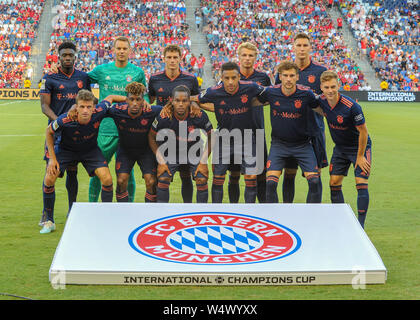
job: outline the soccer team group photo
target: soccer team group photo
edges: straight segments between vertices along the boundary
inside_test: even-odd
[[[103,298],[168,299],[318,299],[418,299],[418,255],[419,226],[417,185],[420,178],[417,167],[420,112],[420,25],[419,2],[410,0],[238,0],[147,1],[141,0],[0,0],[0,135],[1,167],[0,248],[2,252],[0,298]],[[180,293],[174,286],[191,285],[193,290]],[[147,288],[124,291],[127,285],[140,285]]]

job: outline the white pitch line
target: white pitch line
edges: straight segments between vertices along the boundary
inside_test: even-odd
[[[23,114],[11,113],[0,113],[0,116],[44,116],[44,114],[40,113],[35,114],[21,113]]]
[[[21,103],[24,101],[11,101],[13,102],[8,102],[0,104],[0,106],[3,106],[13,104]]]
[[[19,135],[0,135],[0,139],[2,137],[30,137],[43,136],[45,135],[39,134],[23,134]]]

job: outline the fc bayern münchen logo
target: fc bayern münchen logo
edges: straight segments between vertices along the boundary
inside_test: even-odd
[[[151,258],[172,262],[188,264],[215,265],[249,264],[275,260],[289,256],[298,250],[301,245],[301,238],[292,230],[275,222],[253,216],[233,213],[215,212],[196,212],[165,217],[147,223],[133,230],[128,239],[131,247],[136,251]]]

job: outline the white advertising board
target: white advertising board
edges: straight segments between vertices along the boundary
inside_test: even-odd
[[[385,283],[387,275],[385,267],[377,251],[357,220],[348,204],[174,204],[124,203],[74,203],[49,271],[51,284],[72,284],[153,285],[307,285],[330,284],[370,284]]]

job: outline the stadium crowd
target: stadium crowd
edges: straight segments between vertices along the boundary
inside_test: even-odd
[[[419,12],[420,6],[418,1],[403,0],[393,1],[340,0],[340,8],[352,30],[353,34],[358,41],[361,52],[367,56],[375,70],[378,78],[383,80],[381,86],[385,90],[419,91],[420,39]]]
[[[130,58],[131,62],[143,68],[147,77],[163,68],[162,55],[161,49],[168,44],[177,44],[182,47],[187,55],[190,48],[190,40],[188,34],[188,26],[186,22],[186,10],[184,1],[169,2],[165,1],[137,1],[133,0],[123,1],[112,1],[108,0],[100,1],[87,0],[81,1],[66,1],[60,3],[60,17],[57,21],[50,41],[50,51],[47,55],[45,68],[47,72],[52,62],[57,62],[57,53],[55,49],[65,40],[73,41],[78,46],[78,61],[76,67],[83,71],[90,71],[97,65],[113,61],[113,54],[111,50],[113,39],[121,34],[130,38],[133,50]],[[184,68],[192,68],[185,64]]]
[[[259,49],[258,63],[255,67],[266,72],[273,78],[276,66],[283,60],[287,58],[293,58],[292,47],[293,34],[300,31],[309,33],[313,39],[313,59],[326,66],[337,71],[342,82],[342,90],[363,90],[369,88],[362,73],[351,57],[350,50],[345,44],[342,34],[336,27],[326,10],[325,1],[319,0],[286,1],[272,0],[262,2],[257,0],[239,1],[211,0],[201,2],[204,21],[205,25],[204,29],[211,52],[211,62],[216,79],[221,65],[228,60],[235,60],[236,50],[240,43],[246,40],[255,43]]]
[[[31,54],[31,49],[37,30],[41,13],[44,5],[44,0],[2,0],[0,3],[0,73],[2,75],[0,79],[0,88],[19,88],[24,86],[24,81],[27,74],[27,62]]]

